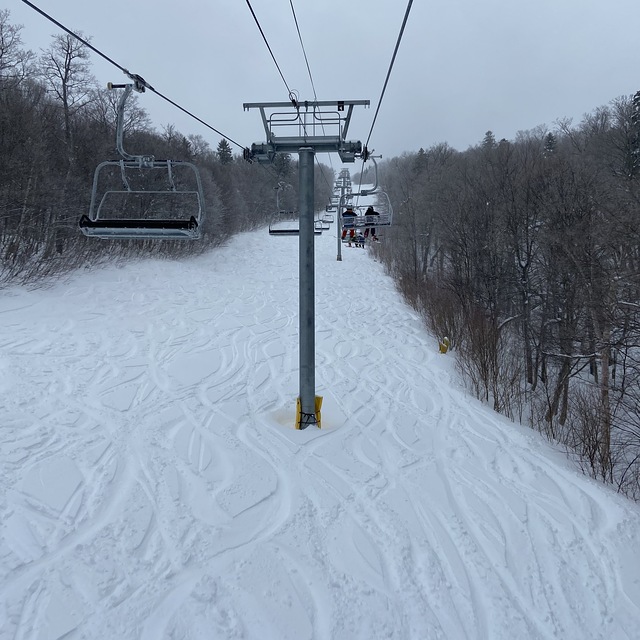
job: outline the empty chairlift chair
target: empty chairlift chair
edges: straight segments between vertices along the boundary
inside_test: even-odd
[[[269,234],[273,236],[299,236],[300,232],[298,211],[282,209],[280,203],[280,192],[284,191],[289,186],[283,182],[279,182],[277,187],[274,188],[276,192],[276,211],[269,225]],[[323,227],[320,220],[314,220],[314,235],[321,235]]]
[[[299,222],[297,212],[282,210],[278,210],[269,225],[269,234],[282,236],[299,235]]]
[[[109,239],[198,239],[201,234],[201,225],[204,209],[204,197],[200,175],[194,164],[182,161],[156,160],[152,155],[131,155],[123,149],[124,110],[126,101],[133,89],[144,91],[144,85],[109,85],[110,89],[125,89],[118,105],[116,143],[121,159],[103,162],[95,169],[89,213],[81,218],[79,225],[82,232],[87,236]]]

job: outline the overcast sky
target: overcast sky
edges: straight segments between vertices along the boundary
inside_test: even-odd
[[[621,95],[630,95],[640,89],[640,0],[414,0],[369,146],[386,159],[445,141],[460,151],[480,142],[488,129],[498,138],[514,139],[518,131],[544,125],[553,130],[556,119],[570,116],[577,124],[583,115]],[[265,133],[257,111],[243,111],[243,102],[287,101],[289,86],[303,100],[315,99],[289,0],[250,0],[286,82],[282,79],[245,0],[108,0],[33,0],[36,5],[70,28],[91,37],[93,45],[125,68],[144,77],[156,89],[243,146],[264,141]],[[371,108],[355,107],[348,139],[367,141],[407,6],[405,0],[292,0],[319,100],[371,100]],[[149,91],[139,98],[157,130],[171,122],[184,134],[201,134],[215,149],[221,137]],[[59,29],[20,0],[4,0],[13,24],[22,24],[24,46],[39,54]],[[116,68],[92,53],[91,62],[98,83],[125,82],[127,78]]]

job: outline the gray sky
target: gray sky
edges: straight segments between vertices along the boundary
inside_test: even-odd
[[[545,125],[553,131],[555,119],[571,116],[576,124],[584,114],[619,96],[632,94],[640,89],[640,0],[415,0],[369,145],[385,159],[445,141],[460,151],[480,142],[488,129],[498,138],[513,139],[518,131]],[[71,29],[92,37],[92,44],[125,68],[144,77],[153,87],[245,147],[266,137],[257,111],[243,111],[243,102],[287,101],[288,91],[244,0],[34,0],[35,4]],[[348,139],[367,141],[407,5],[405,0],[292,0],[319,100],[371,100],[371,108],[355,107]],[[315,99],[293,17],[290,0],[250,0],[289,88],[296,91],[302,101]],[[201,134],[215,149],[221,137],[149,92],[139,98],[157,130],[171,122],[184,134]],[[34,51],[48,47],[58,28],[19,0],[4,0],[13,24],[23,24],[23,44]],[[127,81],[119,70],[92,53],[93,73],[100,84]]]

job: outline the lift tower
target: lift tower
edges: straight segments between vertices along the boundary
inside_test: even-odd
[[[265,130],[266,143],[253,143],[248,158],[263,163],[272,163],[278,153],[299,153],[299,274],[300,392],[296,428],[303,429],[310,425],[318,425],[318,412],[316,408],[315,381],[315,295],[314,232],[314,154],[337,152],[343,163],[354,162],[356,155],[361,153],[363,144],[359,141],[347,141],[346,137],[354,106],[369,106],[369,100],[337,101],[300,101],[263,103],[244,103],[244,110],[259,109]]]

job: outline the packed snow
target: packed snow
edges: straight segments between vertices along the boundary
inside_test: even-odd
[[[150,260],[81,272],[46,289],[6,289],[0,299],[1,466],[0,487],[0,636],[4,639],[319,639],[618,640],[640,638],[640,507],[578,472],[566,456],[531,430],[502,418],[466,394],[454,369],[454,353],[439,354],[437,340],[402,299],[368,248],[342,247],[342,261],[337,260],[336,228],[315,238],[316,286],[316,389],[323,398],[321,428],[294,429],[298,378],[298,239],[269,236],[265,230],[243,233],[209,254],[183,261]]]

